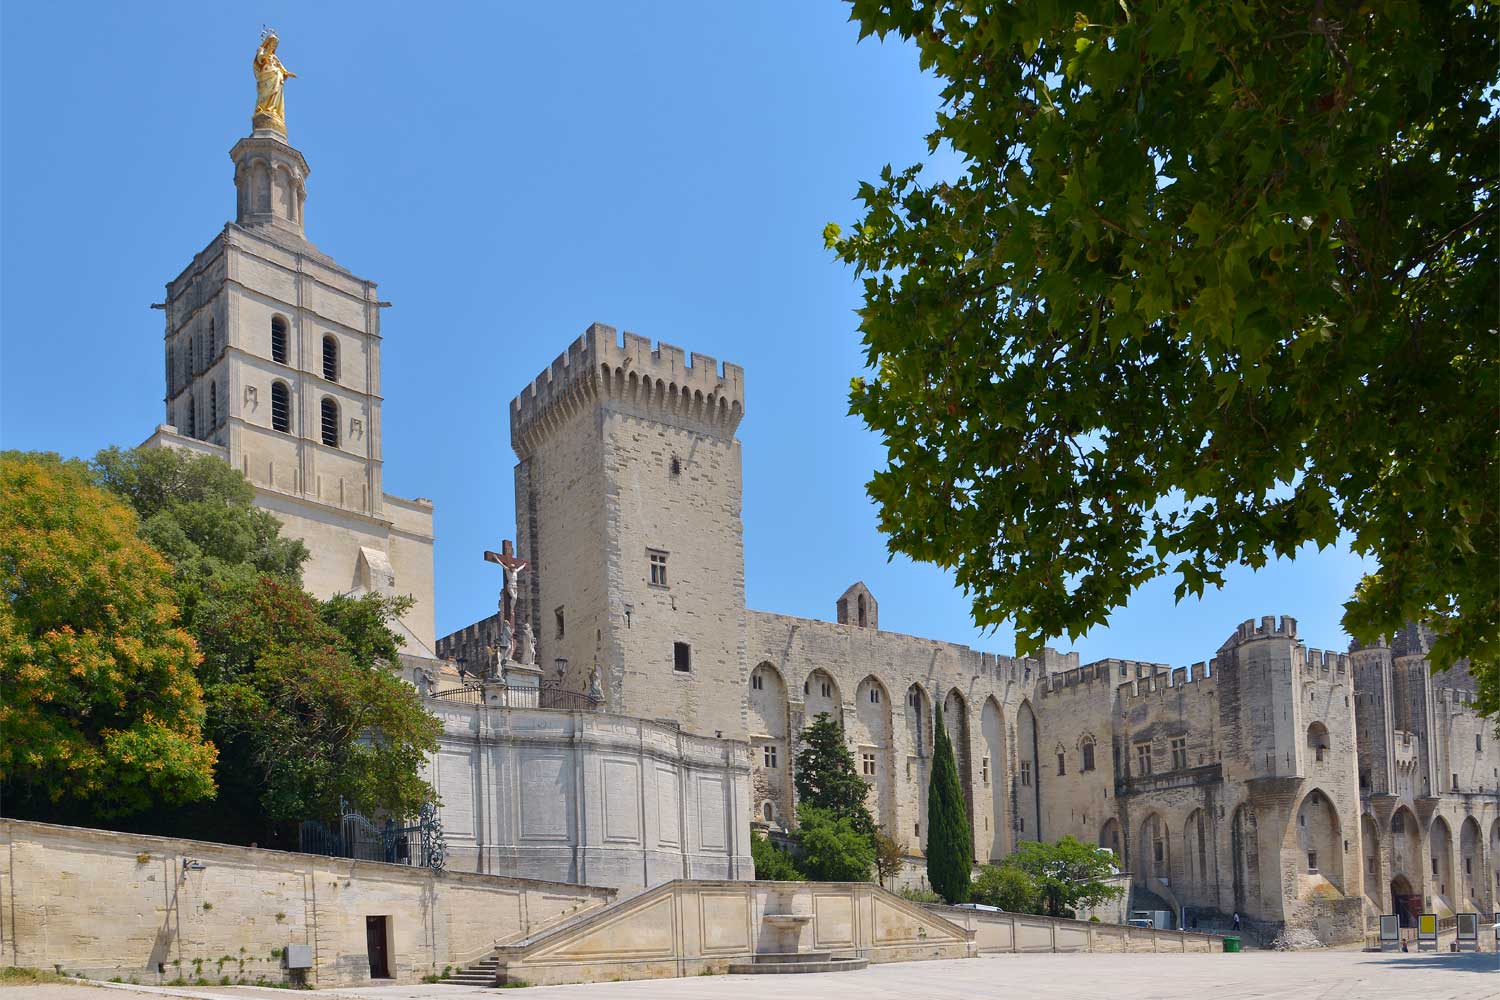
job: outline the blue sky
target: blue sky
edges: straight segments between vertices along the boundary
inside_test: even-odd
[[[882,627],[1012,653],[1009,629],[978,635],[963,597],[943,572],[887,556],[863,485],[884,455],[875,437],[847,413],[847,386],[860,367],[854,278],[822,248],[823,224],[852,221],[858,181],[923,158],[938,89],[905,46],[857,40],[844,5],[825,0],[736,4],[431,5],[286,3],[6,4],[0,8],[0,220],[0,446],[86,456],[109,444],[138,444],[163,418],[162,317],[147,306],[234,213],[229,147],[248,130],[254,90],[249,65],[263,23],[279,28],[283,61],[296,73],[287,95],[289,136],[311,163],[306,214],[308,237],[354,273],[380,282],[383,299],[386,490],[436,501],[438,634],[493,612],[498,579],[479,554],[514,533],[514,492],[506,404],[593,320],[744,365],[749,405],[742,425],[747,593],[752,608],[826,619],[848,584],[862,578],[880,600]],[[1109,655],[1182,664],[1208,658],[1243,618],[1292,613],[1311,646],[1344,648],[1340,606],[1366,567],[1348,552],[1331,550],[1232,574],[1225,590],[1174,606],[1169,579],[1146,587],[1104,627],[1073,644],[1085,661]]]

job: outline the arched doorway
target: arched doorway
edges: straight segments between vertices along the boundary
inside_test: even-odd
[[[1405,875],[1398,875],[1391,881],[1390,888],[1393,910],[1400,917],[1400,927],[1410,928],[1417,926],[1417,916],[1422,912],[1422,895],[1413,891],[1412,885]]]

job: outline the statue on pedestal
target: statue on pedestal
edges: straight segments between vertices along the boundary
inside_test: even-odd
[[[589,686],[587,696],[590,701],[597,702],[604,700],[600,681],[600,673],[596,663],[591,669],[589,677]]]
[[[521,625],[516,660],[519,664],[530,667],[535,665],[536,651],[535,637],[530,622],[526,622]]]
[[[252,119],[252,129],[268,128],[285,135],[286,131],[284,115],[284,85],[286,80],[296,76],[281,63],[276,53],[279,42],[278,36],[273,29],[268,29],[262,33],[262,39],[252,63],[256,82],[256,103]]]

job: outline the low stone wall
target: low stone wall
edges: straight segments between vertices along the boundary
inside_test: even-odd
[[[979,953],[1064,952],[1153,952],[1172,953],[1221,951],[1221,937],[1196,932],[1135,927],[1123,924],[1097,923],[1027,914],[970,910],[938,905],[927,905],[929,909],[974,932]]]
[[[65,970],[95,978],[160,983],[176,979],[286,982],[280,954],[290,944],[311,946],[313,965],[307,980],[320,987],[371,982],[368,917],[381,917],[391,978],[407,982],[486,955],[496,946],[610,902],[616,894],[611,889],[460,873],[434,873],[421,868],[0,819],[0,964]]]
[[[680,880],[655,888],[603,910],[585,914],[531,938],[497,949],[504,981],[543,985],[622,979],[664,978],[726,972],[729,964],[748,961],[756,953],[815,951],[878,962],[974,957],[974,932],[947,917],[865,883],[735,882]]]

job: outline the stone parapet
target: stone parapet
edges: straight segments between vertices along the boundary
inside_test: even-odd
[[[681,348],[661,342],[653,348],[651,339],[627,332],[617,341],[615,328],[596,322],[510,403],[512,445],[518,457],[525,459],[547,435],[588,401],[604,398],[627,412],[634,411],[722,438],[731,438],[745,410],[744,368],[727,362],[720,365],[712,356],[685,353]]]

